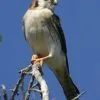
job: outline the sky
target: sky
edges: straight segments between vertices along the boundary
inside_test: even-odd
[[[58,16],[59,15],[64,32],[66,40],[67,46],[69,63],[71,76],[73,80],[81,92],[86,91],[86,93],[79,99],[82,100],[100,100],[100,1],[98,0],[59,0],[58,2],[58,6],[56,7],[55,12]],[[13,88],[19,76],[18,72],[19,72],[20,69],[26,67],[29,63],[30,65],[30,61],[32,54],[32,53],[27,43],[24,38],[24,36],[22,30],[22,18],[31,3],[31,0],[4,0],[0,0],[0,36],[2,36],[2,42],[0,42],[0,85],[5,84],[7,88],[8,92],[11,88]],[[57,80],[53,74],[48,68],[46,65],[43,69],[44,75],[44,77],[49,87],[50,96],[51,100],[53,99],[56,100],[65,100],[65,98],[62,90]],[[35,99],[33,100],[37,100],[39,99]]]

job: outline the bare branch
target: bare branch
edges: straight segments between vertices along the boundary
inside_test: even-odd
[[[45,80],[44,80],[42,76],[43,74],[42,70],[42,66],[41,66],[40,62],[38,62],[33,65],[31,64],[27,67],[23,69],[21,69],[20,73],[21,73],[20,77],[15,86],[13,90],[12,88],[12,94],[10,100],[14,100],[16,95],[18,95],[18,92],[19,88],[21,89],[22,95],[23,100],[29,100],[30,95],[32,91],[34,91],[40,93],[41,97],[42,100],[49,100],[49,94],[48,87]],[[27,90],[25,94],[23,83],[24,81],[24,79],[26,75],[31,75],[31,77]],[[2,96],[3,93],[3,96],[4,100],[8,100],[8,96],[6,91],[6,87],[3,85],[1,86],[2,90],[2,93],[0,97]],[[87,92],[83,92],[81,93],[72,99],[72,100],[76,100],[82,96],[82,95],[86,93]],[[35,78],[36,82],[34,85],[33,83]],[[35,88],[37,85],[38,89]]]
[[[42,93],[42,91],[38,89],[33,89],[35,88],[29,90],[37,92]]]
[[[38,83],[36,82],[37,83],[33,84],[32,88],[36,88],[34,87],[38,86]]]
[[[33,65],[32,66],[32,74],[40,85],[41,90],[42,94],[42,100],[49,100],[49,93],[47,85],[45,81],[42,77],[40,72],[39,69],[41,66],[39,62]]]
[[[22,81],[21,85],[20,83],[20,87],[22,94],[22,100],[26,99],[25,98],[25,94],[24,85],[24,81]]]
[[[32,87],[34,79],[33,75],[30,80],[28,88],[25,96],[25,100],[29,100],[29,98],[31,90],[30,90]]]
[[[18,95],[18,90],[20,86],[20,85],[22,82],[25,76],[26,75],[22,73],[21,76],[17,82],[14,88],[13,90],[12,88],[12,95],[10,99],[10,100],[14,100],[14,99],[16,95],[17,93]]]
[[[2,93],[4,100],[8,100],[8,95],[7,94],[5,85],[3,85],[1,86],[2,90]]]
[[[19,73],[29,72],[32,68],[32,64],[30,64],[30,65],[23,69],[21,69]]]
[[[15,96],[18,94],[18,90],[20,86],[20,84],[21,86],[23,81],[25,77],[25,76],[29,74],[29,75],[33,75],[32,76],[29,83],[28,88],[25,95],[24,97],[23,95],[23,100],[25,96],[25,99],[25,100],[29,100],[30,92],[31,94],[32,88],[35,92],[36,91],[38,90],[36,89],[34,89],[35,85],[36,86],[38,86],[40,90],[39,89],[38,92],[43,95],[41,96],[42,98],[42,100],[49,100],[49,94],[47,85],[45,81],[42,77],[43,73],[42,74],[41,64],[38,62],[36,63],[33,65],[31,64],[27,67],[23,69],[22,68],[20,72],[21,74],[21,75],[14,88],[12,91],[13,91],[12,95],[10,99],[10,100],[14,100]],[[35,78],[38,84],[33,85],[34,78]],[[31,72],[29,71],[32,70]]]
[[[13,92],[11,97],[10,100],[14,100],[15,96],[16,96],[17,93],[18,95],[18,91],[19,87],[23,80],[26,74],[24,72],[30,71],[31,69],[31,65],[29,65],[29,66],[25,68],[20,71],[21,75],[14,88],[13,90],[12,88],[12,92]]]

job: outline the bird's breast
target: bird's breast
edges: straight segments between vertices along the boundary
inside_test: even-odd
[[[52,15],[51,13],[47,13],[46,11],[41,12],[37,11],[31,11],[31,10],[27,12],[24,17],[24,22],[25,32],[26,38],[28,42],[34,53],[38,53],[42,55],[42,56],[46,56],[51,53],[53,54],[53,56],[51,60],[50,58],[47,62],[50,66],[54,66],[52,65],[56,66],[54,64],[55,62],[57,66],[61,66],[63,62],[62,61],[64,60],[60,60],[65,58],[62,56],[60,48],[62,47],[58,46],[61,44],[56,42],[58,41],[54,41],[56,36],[54,36],[52,38],[50,31],[47,26],[45,22],[45,19],[51,16]],[[54,30],[53,32],[55,32]],[[53,33],[51,34],[53,35]]]
[[[30,46],[35,53],[39,53],[43,55],[44,56],[48,55],[49,51],[49,44],[48,46],[49,39],[49,35],[48,31],[44,22],[45,22],[44,19],[45,19],[43,15],[44,14],[38,11],[31,11],[31,10],[27,12],[24,17],[24,22],[25,26],[24,24],[25,29],[25,33],[27,41],[28,41]]]

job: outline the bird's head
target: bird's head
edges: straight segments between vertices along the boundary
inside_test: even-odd
[[[57,0],[37,0],[38,2],[38,4],[40,7],[52,9],[56,6],[54,5],[57,5]]]

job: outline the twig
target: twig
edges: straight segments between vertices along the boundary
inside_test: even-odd
[[[5,85],[3,85],[1,86],[2,90],[2,93],[4,100],[8,100],[8,95],[7,94]]]
[[[41,66],[39,62],[33,65],[32,66],[32,74],[40,85],[41,90],[42,94],[42,100],[49,100],[49,93],[47,85],[45,81],[42,77],[40,72],[39,69]]]
[[[22,100],[25,100],[25,94],[24,85],[24,81],[20,84],[20,88],[22,93]]]
[[[13,90],[12,91],[12,95],[10,99],[10,100],[14,100],[16,94],[18,94],[18,89],[23,80],[25,76],[26,75],[22,73],[20,78],[17,82]]]
[[[30,80],[29,85],[27,91],[25,95],[25,100],[29,100],[29,98],[31,90],[30,90],[32,87],[34,79],[33,75]]]
[[[42,74],[41,64],[38,62],[33,65],[31,63],[29,66],[25,68],[20,71],[21,75],[14,88],[12,91],[13,91],[12,95],[10,99],[10,100],[14,100],[15,96],[18,94],[18,90],[24,79],[27,74],[28,76],[27,72],[28,73],[33,76],[31,77],[28,88],[24,97],[23,98],[25,97],[25,100],[29,100],[29,98],[31,91],[32,87],[34,87],[33,84],[34,78],[35,78],[38,84],[39,87],[40,85],[39,89],[41,89],[37,91],[41,91],[40,94],[42,94],[41,98],[42,96],[42,100],[49,100],[49,94],[47,85],[45,81],[42,77],[43,73]],[[29,71],[32,70],[31,72]]]
[[[19,73],[22,73],[30,71],[32,68],[32,64],[30,64],[30,65],[23,69],[21,69]]]
[[[31,65],[29,65],[29,66],[25,68],[20,71],[21,75],[14,88],[12,91],[13,92],[11,97],[10,100],[14,100],[14,99],[16,95],[17,93],[18,95],[18,89],[24,78],[26,74],[22,73],[30,70],[31,70]]]
[[[36,82],[37,83],[33,84],[32,88],[36,88],[34,87],[38,86],[38,83]]]
[[[29,90],[37,92],[42,93],[42,91],[38,89],[33,89],[35,88]]]

